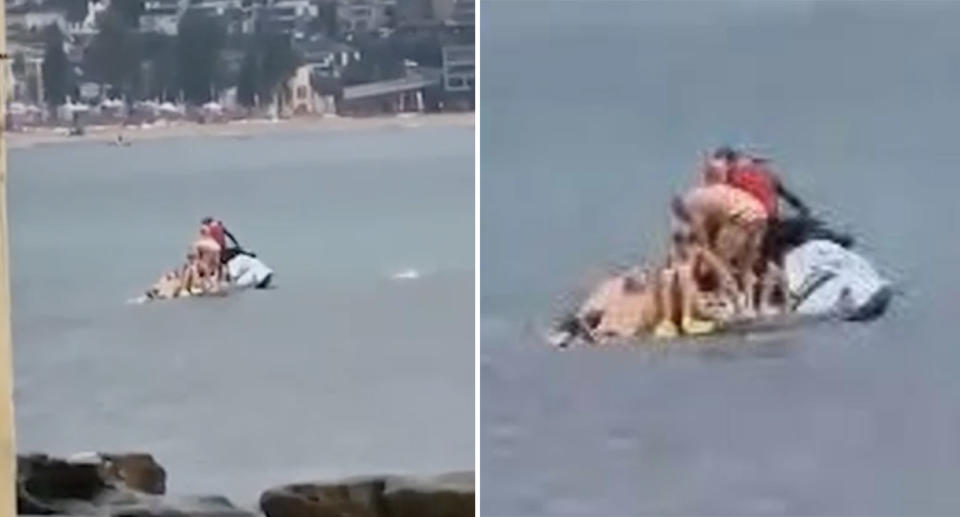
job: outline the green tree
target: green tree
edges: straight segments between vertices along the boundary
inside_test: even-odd
[[[221,69],[219,62],[226,38],[225,28],[220,20],[189,9],[179,22],[177,41],[177,65],[181,88],[187,101],[193,104],[202,104],[211,100],[217,81],[217,71]]]
[[[401,59],[407,59],[417,62],[419,65],[438,68],[442,65],[442,47],[453,43],[452,37],[440,35],[434,32],[428,32],[419,34],[405,34],[395,33],[390,38],[390,45]]]
[[[66,96],[70,89],[68,63],[63,47],[64,41],[63,35],[58,26],[54,24],[45,28],[45,52],[42,67],[42,76],[47,104],[52,110],[65,102]]]
[[[244,106],[249,107],[254,107],[257,103],[257,98],[261,72],[259,54],[254,45],[250,45],[245,54],[240,70],[237,87],[237,94],[238,102]]]
[[[63,12],[68,22],[73,23],[79,23],[85,20],[85,19],[88,14],[88,2],[85,0],[48,0],[48,3]]]
[[[173,101],[178,97],[179,89],[177,55],[177,38],[157,33],[152,33],[143,35],[143,55],[149,74],[145,81],[144,88],[145,98],[158,99],[162,101]]]
[[[144,4],[143,0],[121,0],[111,2],[109,9],[115,12],[126,27],[133,29],[138,29],[140,18],[144,11]]]
[[[389,40],[373,38],[359,38],[356,43],[361,55],[361,59],[350,63],[343,72],[343,84],[347,86],[364,83],[397,79],[405,76],[405,70],[403,59]]]
[[[261,40],[263,56],[261,70],[260,93],[264,95],[270,95],[293,75],[302,62],[301,56],[293,49],[289,37],[277,34],[264,34]]]
[[[326,35],[332,38],[338,38],[340,34],[339,22],[337,12],[337,5],[336,1],[327,0],[316,3],[318,14],[310,22],[309,28],[310,32],[319,33]]]
[[[143,51],[142,35],[135,29],[130,27],[121,10],[112,8],[100,14],[97,21],[99,31],[86,50],[84,58],[91,78],[110,85],[130,99],[140,84],[141,66]]]
[[[257,95],[263,100],[269,100],[277,91],[293,74],[302,62],[302,57],[292,46],[288,36],[281,34],[260,32],[255,35],[249,44],[242,64],[238,80],[238,100],[245,106],[254,106]]]
[[[11,65],[12,72],[17,76],[24,76],[26,69],[26,63],[24,55],[22,52],[17,52],[14,56],[13,61]]]

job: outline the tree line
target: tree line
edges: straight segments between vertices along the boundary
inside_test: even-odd
[[[222,19],[189,10],[180,18],[176,36],[139,32],[139,18],[142,13],[142,2],[112,2],[109,8],[98,15],[98,33],[83,51],[81,68],[75,70],[64,51],[64,36],[56,25],[50,25],[44,32],[45,51],[42,73],[46,102],[51,107],[62,105],[68,96],[76,99],[79,84],[90,82],[106,86],[111,97],[122,97],[131,102],[138,99],[181,100],[194,105],[201,105],[217,98],[219,93],[233,86],[237,87],[238,102],[250,108],[270,99],[304,60],[293,47],[288,35],[271,32],[260,27],[251,35],[228,35]],[[449,42],[439,35],[393,36],[387,39],[360,35],[350,43],[361,52],[363,58],[348,65],[340,79],[325,85],[326,93],[335,92],[345,86],[373,81],[399,78],[405,74],[404,60],[409,59],[425,66],[440,66],[442,45]],[[338,33],[333,12],[315,18],[317,28],[333,34]],[[74,19],[86,16],[85,10],[71,14]],[[233,67],[225,56],[231,52],[235,58]]]
[[[239,45],[246,56],[239,72],[229,69],[223,53],[229,50],[226,29],[221,20],[190,10],[180,19],[176,36],[139,32],[138,27],[139,12],[128,6],[138,6],[139,2],[113,2],[98,18],[98,33],[83,51],[82,66],[74,70],[64,51],[64,35],[56,24],[47,27],[44,36],[45,52],[42,73],[46,102],[53,107],[63,104],[68,96],[75,97],[80,84],[89,82],[105,86],[110,96],[125,98],[129,101],[140,99],[180,100],[197,105],[214,100],[223,90],[240,82],[241,89],[253,90],[260,94],[270,91],[289,77],[301,61],[291,46],[289,38],[259,33],[250,36]],[[245,95],[240,101],[252,106],[255,96]]]

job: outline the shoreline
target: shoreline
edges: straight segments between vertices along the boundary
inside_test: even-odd
[[[86,128],[86,134],[79,136],[69,136],[66,128],[41,128],[18,132],[10,131],[5,133],[7,149],[26,149],[42,146],[101,142],[107,144],[114,142],[120,133],[129,142],[135,145],[136,141],[193,137],[239,137],[308,130],[334,131],[357,130],[370,130],[397,127],[415,128],[456,126],[461,127],[475,127],[475,112],[460,113],[422,114],[417,113],[363,118],[339,117],[318,117],[283,119],[275,121],[263,119],[246,119],[221,123],[200,124],[195,122],[175,121],[165,125],[139,126],[92,126]]]

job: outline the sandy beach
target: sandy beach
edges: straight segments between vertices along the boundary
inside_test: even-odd
[[[205,136],[239,137],[278,132],[313,130],[364,130],[393,127],[473,126],[475,121],[474,112],[464,113],[432,114],[403,114],[390,116],[363,118],[333,117],[319,117],[284,119],[279,120],[251,119],[222,123],[200,124],[192,122],[178,121],[147,126],[88,126],[84,136],[69,136],[67,128],[33,128],[23,131],[10,131],[6,133],[7,146],[11,149],[29,148],[40,145],[99,142],[109,143],[115,141],[118,135],[132,143],[140,140]]]

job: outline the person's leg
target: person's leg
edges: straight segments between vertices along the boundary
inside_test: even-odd
[[[718,232],[717,243],[715,252],[719,260],[730,268],[739,284],[737,291],[739,298],[736,304],[741,313],[749,317],[754,306],[752,290],[754,286],[744,264],[746,260],[746,254],[745,249],[748,245],[749,239],[748,230],[745,226],[731,222],[723,226]]]
[[[761,219],[737,224],[731,224],[727,226],[728,231],[727,236],[729,249],[728,253],[733,256],[732,261],[739,277],[743,291],[743,316],[747,318],[755,317],[757,308],[757,293],[758,281],[756,273],[760,262],[764,237],[766,230],[766,220]]]
[[[757,299],[758,284],[757,271],[761,265],[761,255],[764,237],[766,232],[766,219],[749,222],[746,229],[746,241],[743,250],[741,269],[744,277],[743,281],[748,307],[747,315],[755,314],[758,308]]]
[[[717,290],[719,295],[727,297],[732,303],[737,304],[741,295],[740,289],[729,264],[724,262],[718,255],[705,247],[696,247],[693,274],[694,283],[700,290]],[[706,275],[713,278],[714,282],[706,287],[703,281]]]
[[[179,285],[174,294],[175,297],[188,296],[192,294],[196,277],[196,268],[194,263],[188,263],[183,268],[179,276],[180,281]]]
[[[690,264],[683,264],[677,268],[676,276],[680,294],[680,315],[681,327],[684,333],[688,335],[699,335],[709,333],[716,329],[716,323],[696,318],[695,310],[698,300],[699,292],[693,274],[693,269]]]
[[[769,262],[766,267],[761,282],[760,313],[765,316],[770,316],[782,314],[786,311],[786,307],[785,303],[777,304],[774,299],[778,292],[786,301],[786,280],[782,270],[774,262]]]
[[[659,311],[660,320],[653,330],[654,337],[659,338],[668,338],[675,337],[679,334],[676,323],[677,319],[677,309],[675,301],[676,277],[676,272],[674,268],[670,267],[666,267],[660,273],[657,283],[656,288],[659,299]]]

